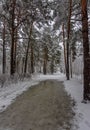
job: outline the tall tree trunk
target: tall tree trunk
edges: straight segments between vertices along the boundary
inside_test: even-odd
[[[31,73],[34,73],[34,58],[33,49],[33,45],[31,41]]]
[[[10,70],[10,74],[13,75],[14,75],[15,71],[15,58],[14,60],[15,53],[14,55],[15,51],[14,53],[15,49],[15,12],[16,0],[13,0],[12,4],[11,5],[11,30],[12,28],[11,37],[11,59],[10,66],[11,64]]]
[[[2,73],[5,74],[6,70],[6,53],[5,40],[5,21],[4,19],[3,28],[3,60],[2,69]]]
[[[28,58],[29,46],[29,42],[31,41],[28,41],[28,45],[26,50],[25,63],[24,72],[24,76],[27,72],[27,66]]]
[[[51,60],[50,69],[52,75],[54,72],[54,56],[52,55]]]
[[[24,74],[24,68],[25,62],[25,58],[23,57],[21,61],[22,66],[21,71],[22,74]]]
[[[81,0],[81,4],[82,18],[82,29],[83,43],[83,50],[84,50],[83,54],[84,58],[84,89],[83,96],[84,100],[86,100],[90,99],[89,95],[90,97],[90,58],[89,49],[89,45],[88,30],[88,21],[87,6],[87,0]]]
[[[47,46],[45,46],[44,49],[44,57],[43,70],[43,74],[45,74],[46,76],[47,70],[47,65],[48,55]]]
[[[65,73],[66,71],[66,52],[65,39],[65,35],[64,26],[64,22],[62,26],[63,36],[63,42],[64,54],[64,59],[65,69]]]
[[[25,61],[24,74],[25,75],[27,71],[27,67],[28,59],[28,55],[30,47],[30,42],[31,38],[32,32],[33,21],[30,26],[30,31],[29,36],[28,45],[26,51]]]
[[[72,0],[69,0],[69,7],[70,5],[69,10],[68,23],[67,36],[67,61],[66,72],[67,80],[71,79],[70,78],[70,75],[69,72],[70,74],[69,69],[69,50],[70,52],[69,47],[70,37],[71,25],[71,21],[72,7]]]
[[[17,62],[16,60],[17,50],[17,28],[15,31],[15,35],[14,48],[14,70],[16,73],[17,68],[16,70],[17,67],[17,63],[16,65]]]
[[[73,77],[72,70],[72,50],[70,48],[70,67],[71,79]]]

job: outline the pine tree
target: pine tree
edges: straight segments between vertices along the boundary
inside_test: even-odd
[[[81,4],[82,18],[82,29],[83,43],[83,49],[84,63],[84,89],[83,96],[84,100],[90,100],[90,58],[89,49],[89,45],[88,30],[88,20],[87,5],[87,0],[81,0]]]

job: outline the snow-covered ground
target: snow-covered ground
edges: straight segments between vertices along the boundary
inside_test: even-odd
[[[0,88],[0,112],[4,111],[14,100],[17,96],[21,94],[25,91],[31,86],[37,84],[38,84],[38,82],[34,80],[29,80],[31,81],[24,82],[20,82],[16,84],[12,84],[12,85],[6,87]]]
[[[76,110],[76,118],[78,118],[77,122],[79,123],[79,130],[90,130],[90,102],[89,102],[86,104],[82,103],[83,97],[83,85],[82,85],[80,80],[76,79],[73,79],[69,81],[64,81],[64,83],[65,87],[69,94],[71,94],[72,98],[75,99],[77,105]]]
[[[59,75],[61,74],[57,74],[53,75],[45,75],[47,76],[41,75],[36,75],[38,76],[34,75],[30,80],[23,82],[17,82],[19,83],[9,85],[2,88],[0,86],[0,112],[4,111],[7,107],[8,106],[12,103],[17,96],[21,94],[25,91],[32,86],[37,84],[41,81],[49,79],[60,79],[61,81],[64,80],[64,76],[61,75],[63,74]]]
[[[59,73],[52,75],[41,75],[33,76],[29,81],[23,82],[19,82],[16,84],[11,85],[6,87],[0,88],[0,112],[4,111],[7,107],[9,105],[14,101],[16,97],[25,91],[30,87],[37,84],[41,81],[49,79],[55,79],[60,81],[64,81],[65,88],[67,91],[72,97],[76,102],[77,105],[75,110],[76,112],[76,117],[77,123],[79,126],[80,127],[76,130],[90,130],[90,103],[86,104],[80,103],[82,102],[83,92],[83,87],[81,83],[78,79],[73,79],[69,81],[66,81],[65,76],[63,74]]]

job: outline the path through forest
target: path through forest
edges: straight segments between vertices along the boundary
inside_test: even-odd
[[[32,87],[17,98],[15,102],[10,105],[4,112],[0,113],[0,130],[72,130],[73,121],[74,113],[72,109],[73,107],[73,101],[70,97],[65,90],[63,85],[62,82],[57,81],[53,80],[47,80],[49,81],[44,81],[39,84]]]

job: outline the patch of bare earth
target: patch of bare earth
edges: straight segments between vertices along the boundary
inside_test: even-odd
[[[72,122],[74,114],[73,109],[72,111],[73,106],[73,102],[70,97],[65,90],[63,85],[62,82],[49,80],[50,81],[44,81],[39,84],[32,87],[26,92],[25,92],[17,98],[15,102],[10,105],[4,112],[0,113],[0,130],[71,130],[72,128]]]

